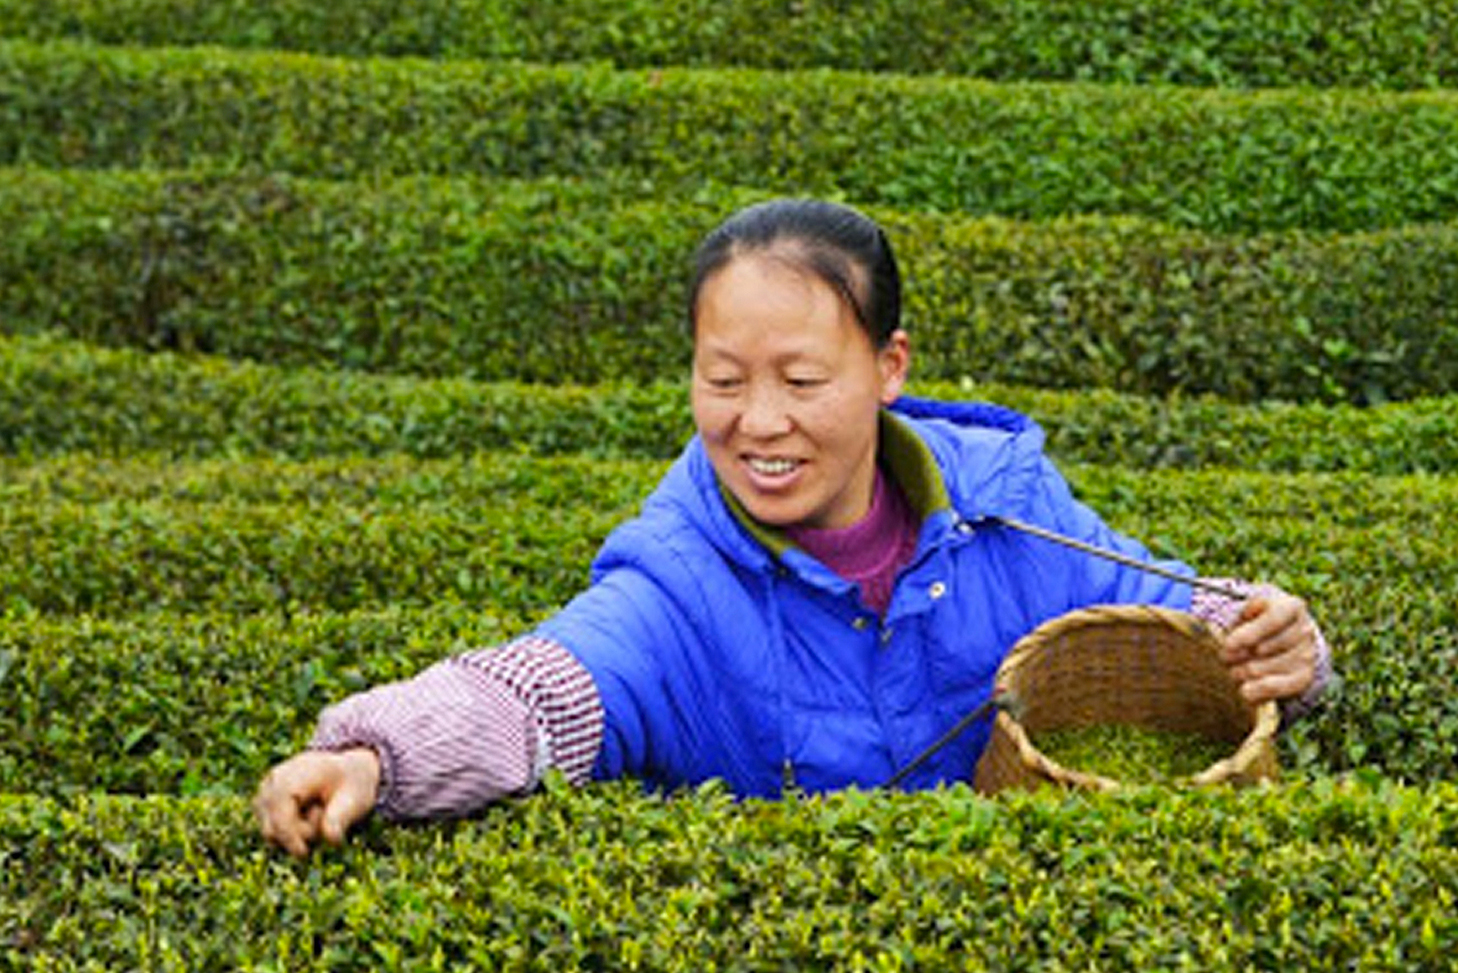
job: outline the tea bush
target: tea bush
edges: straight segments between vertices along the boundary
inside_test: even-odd
[[[156,349],[201,350],[284,365],[331,365],[370,370],[561,383],[660,379],[686,370],[685,267],[698,238],[727,211],[764,194],[702,186],[691,200],[656,202],[632,181],[421,179],[335,183],[270,174],[62,172],[0,169],[0,220],[12,229],[0,242],[0,328],[13,333],[57,329],[94,341]],[[908,278],[906,313],[921,377],[1170,394],[1211,393],[1243,402],[1269,398],[1370,402],[1446,393],[1458,387],[1458,231],[1446,225],[1337,236],[1290,231],[1249,237],[1197,232],[1139,220],[1086,218],[1029,223],[874,209],[892,236]]]
[[[663,459],[675,456],[692,431],[686,383],[663,380],[649,385],[554,386],[399,377],[315,369],[271,367],[199,356],[106,349],[46,336],[0,339],[0,453],[32,457],[82,451],[114,456],[157,452],[181,458],[268,454],[299,459],[400,454],[432,459],[496,451]],[[1234,467],[1272,472],[1450,473],[1458,469],[1458,399],[1446,396],[1366,408],[1271,402],[1243,405],[1207,397],[1150,398],[1106,390],[1048,391],[997,384],[916,381],[911,392],[934,397],[997,402],[1026,412],[1047,429],[1051,451],[1062,460],[1152,468]]]
[[[42,496],[26,500],[27,484],[16,487],[0,514],[7,552],[0,566],[6,605],[19,610],[117,614],[161,608],[219,609],[234,612],[319,610],[334,611],[387,604],[418,605],[460,599],[523,607],[559,604],[586,579],[587,561],[610,529],[632,511],[662,465],[542,462],[490,457],[466,471],[435,472],[326,465],[301,477],[296,492],[280,485],[289,477],[275,466],[226,466],[194,483],[163,483],[160,497],[129,498],[126,471],[102,495],[70,499],[66,482],[34,482]]]
[[[1448,969],[1454,946],[1458,654],[1452,216],[1458,199],[1452,16],[1442,5],[1212,2],[747,3],[448,0],[323,5],[311,0],[0,0],[0,251],[0,970],[197,969]],[[1118,527],[1210,574],[1270,579],[1309,599],[1335,650],[1341,681],[1279,740],[1287,783],[1245,791],[1137,788],[1117,796],[859,793],[736,803],[716,785],[665,797],[626,782],[546,792],[427,828],[367,825],[348,848],[293,863],[263,847],[243,799],[268,764],[302,744],[320,707],[346,693],[524,631],[581,587],[596,543],[640,502],[688,434],[679,324],[687,253],[702,231],[739,203],[787,192],[850,200],[885,221],[907,266],[922,393],[1002,400],[1042,420],[1077,492]]]
[[[237,612],[307,609],[331,610],[473,598],[521,608],[562,603],[585,580],[587,561],[609,529],[633,511],[666,467],[659,461],[593,462],[489,456],[460,465],[452,462],[363,464],[323,460],[294,473],[267,462],[216,463],[182,481],[169,463],[159,469],[57,464],[6,482],[7,501],[0,515],[8,554],[0,569],[7,604],[17,610],[116,614],[158,608],[214,608]],[[1338,579],[1347,584],[1394,575],[1441,591],[1453,582],[1447,522],[1457,501],[1449,479],[1126,471],[1073,466],[1068,470],[1085,499],[1115,522],[1209,572],[1237,571],[1309,587]]]
[[[244,616],[155,614],[112,620],[83,616],[64,620],[9,616],[0,639],[0,729],[0,792],[67,795],[98,791],[139,794],[235,793],[249,790],[270,766],[306,744],[319,709],[347,693],[408,675],[455,651],[499,643],[527,629],[527,620],[497,614],[482,606],[445,602],[420,609],[385,608],[352,613],[308,612]]]
[[[1404,0],[1379,4],[1301,0],[1275,2],[1110,0],[1050,3],[1039,0],[888,0],[853,5],[746,0],[732,5],[700,0],[638,0],[608,4],[588,0],[419,0],[407,5],[370,0],[332,6],[279,0],[3,0],[0,4],[0,32],[41,41],[69,36],[113,44],[166,45],[199,44],[298,50],[354,56],[413,55],[435,58],[515,58],[547,62],[607,60],[624,67],[685,64],[794,70],[809,67],[969,76],[1017,82],[1031,79],[1251,87],[1318,86],[1409,88],[1451,87],[1458,76],[1458,24],[1447,5]]]
[[[645,796],[628,783],[549,792],[464,822],[423,828],[370,829],[347,850],[296,864],[264,853],[250,833],[247,809],[237,798],[0,797],[0,963],[31,969],[439,969],[886,970],[959,967],[972,961],[994,969],[1082,970],[1096,968],[1443,970],[1458,932],[1455,797],[1450,784],[1417,789],[1360,781],[1295,788],[1192,792],[1140,789],[1119,797],[1009,796],[994,803],[961,787],[894,798],[854,791],[820,799],[735,803],[713,786],[667,799]]]
[[[1398,93],[1295,89],[1258,92],[1086,84],[1004,85],[962,78],[921,78],[821,71],[793,72],[678,68],[617,71],[604,66],[345,58],[218,49],[136,49],[0,40],[0,163],[48,167],[139,168],[254,165],[301,175],[343,179],[385,175],[589,176],[617,170],[654,185],[659,198],[691,194],[706,181],[748,184],[767,193],[804,193],[856,199],[860,204],[1038,219],[1088,214],[1125,214],[1211,231],[1367,230],[1449,219],[1458,200],[1458,101],[1450,91]]]

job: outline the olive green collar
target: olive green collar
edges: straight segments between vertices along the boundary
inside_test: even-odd
[[[899,486],[920,522],[936,511],[950,508],[950,498],[933,453],[905,420],[884,409],[879,413],[879,430],[878,459],[893,481]],[[782,529],[765,525],[754,519],[727,487],[719,480],[719,492],[739,525],[776,558],[782,558],[787,551],[796,547]]]

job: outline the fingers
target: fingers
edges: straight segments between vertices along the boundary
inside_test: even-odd
[[[336,845],[342,843],[349,827],[372,810],[378,793],[379,761],[372,750],[359,749],[341,752],[308,752],[296,755],[273,768],[263,779],[254,798],[253,807],[264,839],[296,857],[306,856],[311,846],[322,839]]]
[[[1239,684],[1242,697],[1253,703],[1299,695],[1307,689],[1315,678],[1318,653],[1313,643],[1306,643],[1275,655],[1258,657],[1228,668],[1232,676]]]
[[[1285,594],[1252,598],[1244,604],[1238,623],[1225,637],[1224,658],[1227,663],[1235,663],[1249,658],[1277,655],[1314,640],[1315,626],[1302,599]]]
[[[307,854],[310,844],[317,832],[319,813],[323,809],[316,799],[298,790],[290,782],[290,772],[286,763],[277,767],[262,780],[253,802],[254,812],[265,840],[280,847],[295,857],[302,857]]]
[[[325,840],[334,845],[341,845],[349,828],[371,812],[378,796],[380,771],[378,758],[372,750],[360,749],[339,753],[342,776],[340,786],[335,790],[322,815],[320,832]]]
[[[1299,696],[1309,687],[1314,677],[1313,668],[1286,668],[1266,674],[1251,676],[1240,682],[1240,694],[1248,702],[1253,704]]]
[[[1317,661],[1316,628],[1303,601],[1281,592],[1273,596],[1252,598],[1243,608],[1240,621],[1226,638],[1223,657],[1244,698],[1253,703],[1299,695],[1307,689],[1315,677]]]
[[[352,791],[341,791],[321,813],[319,835],[330,844],[337,846],[341,845],[349,828],[369,810],[369,806],[364,804]]]
[[[333,769],[325,754],[303,753],[289,759],[273,768],[261,782],[254,800],[254,809],[264,838],[295,857],[304,857],[319,836],[326,802],[335,785]]]

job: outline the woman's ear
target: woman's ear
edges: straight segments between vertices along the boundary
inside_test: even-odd
[[[881,381],[880,400],[882,405],[889,405],[901,395],[909,372],[911,352],[908,334],[902,329],[896,329],[877,353]]]

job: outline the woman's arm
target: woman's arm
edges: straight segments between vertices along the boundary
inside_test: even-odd
[[[265,838],[298,855],[319,838],[338,843],[348,827],[375,809],[392,820],[466,815],[493,801],[533,789],[548,768],[555,768],[576,783],[589,778],[601,742],[602,710],[591,677],[569,652],[554,642],[530,635],[497,649],[475,650],[440,662],[410,679],[364,691],[324,710],[309,749],[274,768],[261,784],[254,804]]]

